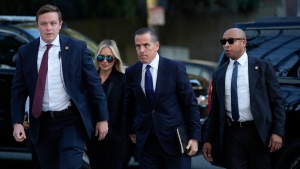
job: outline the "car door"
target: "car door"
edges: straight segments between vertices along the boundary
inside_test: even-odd
[[[4,150],[9,149],[20,149],[25,151],[25,142],[19,143],[15,141],[12,135],[13,131],[11,121],[10,106],[11,92],[12,80],[14,75],[16,62],[17,60],[18,48],[22,45],[28,43],[28,40],[12,31],[7,30],[0,27],[0,99],[1,97],[0,106],[0,149]]]

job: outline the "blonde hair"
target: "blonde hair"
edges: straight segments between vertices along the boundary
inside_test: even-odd
[[[115,63],[114,61],[114,66],[116,70],[122,73],[126,72],[125,71],[124,66],[123,68],[123,63],[120,55],[119,50],[115,41],[110,39],[106,39],[102,41],[101,41],[98,47],[97,54],[96,52],[94,63],[97,71],[99,69],[98,60],[97,62],[97,57],[100,53],[100,51],[104,48],[110,48],[112,50],[114,57]]]

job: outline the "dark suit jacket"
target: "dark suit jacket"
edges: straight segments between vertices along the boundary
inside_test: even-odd
[[[268,146],[271,134],[277,134],[284,137],[285,119],[285,113],[281,91],[275,72],[271,63],[249,56],[248,59],[249,88],[250,92],[250,102],[251,112],[253,116],[255,125],[258,132],[263,143]],[[219,129],[220,133],[220,145],[222,148],[223,142],[226,112],[225,107],[225,77],[226,71],[229,61],[226,63],[214,72],[212,80],[213,91],[211,105],[211,109],[209,115],[208,123],[205,135],[204,142],[208,142],[213,143]]]
[[[108,78],[110,82],[108,86],[108,88],[106,92],[107,102],[109,113],[109,117],[110,119],[108,123],[109,131],[106,137],[115,142],[123,142],[125,138],[125,125],[124,107],[125,85],[125,74],[118,72],[114,67],[111,73]],[[127,138],[129,136],[127,135],[126,135]]]
[[[85,42],[76,40],[62,35],[60,35],[61,57],[62,61],[63,77],[66,89],[79,111],[86,129],[88,136],[91,137],[94,130],[92,119],[91,109],[95,112],[96,121],[108,120],[108,114],[105,94],[102,88],[99,88],[100,80],[89,53]],[[18,123],[23,124],[25,102],[28,95],[30,99],[30,113],[31,113],[37,78],[38,74],[37,65],[37,59],[40,40],[39,38],[19,48],[17,65],[12,87],[11,110],[12,124]],[[37,142],[39,130],[39,118],[36,119],[33,115],[30,115],[30,132],[33,142]],[[91,98],[90,103],[88,103],[87,95]]]
[[[156,87],[155,92],[155,103],[153,106],[149,103],[141,86],[142,67],[142,63],[138,62],[126,69],[126,84],[125,107],[125,112],[128,118],[127,119],[128,129],[131,134],[136,133],[136,146],[138,155],[141,156],[144,148],[145,142],[152,125],[154,125],[156,130],[156,134],[163,148],[168,154],[173,155],[180,154],[178,141],[176,137],[175,127],[188,125],[189,138],[200,141],[201,128],[200,121],[200,114],[198,108],[197,101],[194,92],[190,83],[183,64],[179,62],[175,61],[159,56],[159,62]],[[185,113],[187,118],[184,117]]]

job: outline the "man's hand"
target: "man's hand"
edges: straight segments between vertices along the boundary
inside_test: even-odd
[[[21,142],[25,140],[26,138],[26,136],[23,125],[21,124],[16,123],[13,127],[14,127],[13,134],[14,137],[17,142]]]
[[[98,136],[98,140],[100,141],[103,140],[108,132],[108,122],[106,121],[99,121],[101,122],[97,122],[95,130],[95,136]]]
[[[276,151],[280,149],[282,145],[282,137],[276,134],[272,134],[270,139],[268,147],[270,148],[270,151],[271,153]]]
[[[198,149],[198,141],[194,139],[190,139],[187,146],[186,145],[186,149],[189,149],[189,151],[188,155],[191,156],[195,155],[197,153]]]
[[[205,142],[207,143],[204,143],[202,151],[204,157],[208,162],[212,162],[213,161],[213,157],[211,155],[211,151],[212,147],[210,143],[209,142]]]
[[[129,136],[132,142],[135,143],[136,143],[136,135],[134,134],[130,134]]]

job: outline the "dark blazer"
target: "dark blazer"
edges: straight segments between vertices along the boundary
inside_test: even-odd
[[[125,74],[118,72],[114,67],[108,78],[110,82],[108,86],[108,88],[106,92],[107,102],[109,113],[110,120],[108,122],[109,131],[106,137],[115,142],[123,142],[125,138],[125,124],[124,107],[125,85]]]
[[[60,34],[61,57],[63,73],[63,77],[66,89],[68,93],[78,109],[86,129],[88,136],[91,137],[93,133],[94,129],[92,121],[92,109],[95,113],[96,121],[108,120],[108,116],[106,98],[102,88],[99,88],[100,80],[98,76],[91,57],[87,49],[86,42],[77,40],[61,35]],[[37,65],[37,59],[40,40],[38,37],[37,39],[32,41],[25,45],[19,48],[19,55],[12,87],[11,109],[12,125],[16,123],[23,124],[24,116],[21,112],[24,112],[25,102],[28,95],[30,99],[30,113],[31,113],[37,78],[38,74]],[[30,115],[30,132],[33,142],[37,142],[38,138],[40,119]],[[88,103],[87,95],[91,98],[90,103]]]
[[[193,90],[188,78],[184,65],[179,62],[159,56],[159,61],[157,79],[155,94],[155,102],[153,106],[149,103],[141,86],[142,63],[138,62],[126,69],[126,84],[125,107],[125,112],[128,118],[127,119],[128,129],[131,134],[136,133],[136,146],[138,155],[141,156],[144,148],[145,142],[153,124],[155,127],[157,137],[163,148],[168,154],[173,155],[180,154],[178,141],[176,137],[175,127],[188,125],[189,138],[200,141],[201,128],[200,121],[200,114],[198,108],[197,101]],[[187,118],[184,117],[185,113]]]
[[[125,134],[125,125],[124,108],[125,82],[125,74],[119,72],[113,67],[112,71],[108,78],[105,82],[104,89],[106,94],[109,113],[109,118],[108,125],[109,131],[106,136],[104,140],[100,141],[99,142],[98,137],[94,136],[87,143],[87,151],[89,158],[91,168],[96,169],[100,168],[113,169],[121,168],[122,164],[123,165],[126,154],[125,150],[127,145],[125,143],[129,140],[129,136]],[[102,87],[100,83],[98,87]],[[98,72],[99,75],[99,69]]]
[[[250,102],[251,112],[253,116],[255,125],[260,137],[263,142],[265,146],[268,146],[271,134],[276,134],[284,137],[285,119],[286,118],[285,113],[281,91],[275,72],[271,63],[249,56],[248,59],[249,88],[250,92]],[[213,91],[211,105],[211,109],[209,114],[208,123],[205,135],[204,142],[208,142],[213,143],[217,133],[220,133],[220,146],[222,149],[223,143],[226,111],[225,108],[225,77],[226,71],[229,61],[214,72],[212,80]]]

